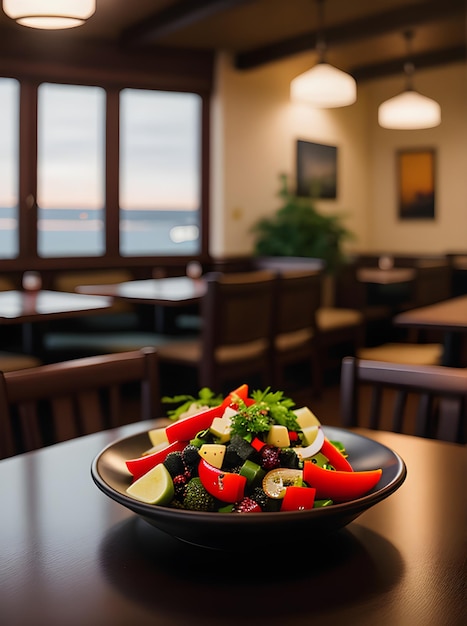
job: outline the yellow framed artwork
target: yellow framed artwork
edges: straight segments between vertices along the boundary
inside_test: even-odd
[[[399,183],[399,219],[435,219],[435,149],[413,149],[411,150],[400,150],[397,154],[397,159]]]

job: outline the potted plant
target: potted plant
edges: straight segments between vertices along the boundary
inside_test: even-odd
[[[287,175],[281,174],[281,188],[278,195],[283,200],[283,204],[273,216],[260,219],[252,228],[255,238],[254,251],[257,256],[306,257],[319,258],[325,260],[327,272],[333,273],[344,262],[344,255],[342,249],[342,244],[345,239],[352,238],[353,234],[342,224],[341,217],[336,215],[323,215],[317,211],[311,198],[298,197],[290,191],[287,182]]]

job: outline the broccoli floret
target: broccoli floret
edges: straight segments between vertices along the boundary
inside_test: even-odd
[[[200,479],[198,477],[194,477],[187,483],[185,494],[183,501],[183,505],[185,509],[209,512],[216,510],[216,499],[208,493],[202,484]]]

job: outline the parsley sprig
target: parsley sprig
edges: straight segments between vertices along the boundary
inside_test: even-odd
[[[289,398],[284,396],[282,391],[271,392],[269,387],[262,391],[256,390],[250,395],[256,402],[248,407],[243,401],[239,402],[238,410],[237,414],[231,417],[231,433],[236,434],[248,441],[251,442],[255,436],[260,435],[269,431],[272,425],[276,424],[286,426],[289,430],[297,432],[301,430],[292,409],[296,404]]]
[[[180,404],[176,409],[167,410],[167,416],[173,420],[177,420],[181,414],[188,410],[192,404],[196,404],[200,406],[214,407],[220,405],[224,398],[220,395],[216,395],[211,389],[204,387],[198,391],[198,397],[186,394],[187,395],[179,395],[171,397],[165,396],[161,399],[162,403],[169,404]]]

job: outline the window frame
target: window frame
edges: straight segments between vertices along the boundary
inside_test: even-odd
[[[124,51],[110,46],[90,45],[85,50],[71,46],[64,58],[57,60],[56,50],[43,46],[38,54],[25,61],[23,52],[19,57],[22,41],[5,42],[10,56],[7,62],[2,52],[3,42],[0,46],[0,77],[15,78],[20,82],[19,146],[19,257],[14,259],[0,259],[0,271],[22,271],[26,269],[53,270],[67,268],[130,267],[135,269],[162,266],[184,267],[194,256],[121,256],[119,250],[119,120],[120,90],[128,88],[196,93],[201,99],[201,176],[200,254],[195,257],[202,263],[209,261],[208,241],[209,234],[210,101],[212,96],[214,55],[204,51],[187,51],[162,48],[151,52]],[[78,257],[39,257],[37,253],[37,110],[39,85],[44,82],[102,87],[106,91],[105,150],[105,230],[106,248],[103,256]]]

